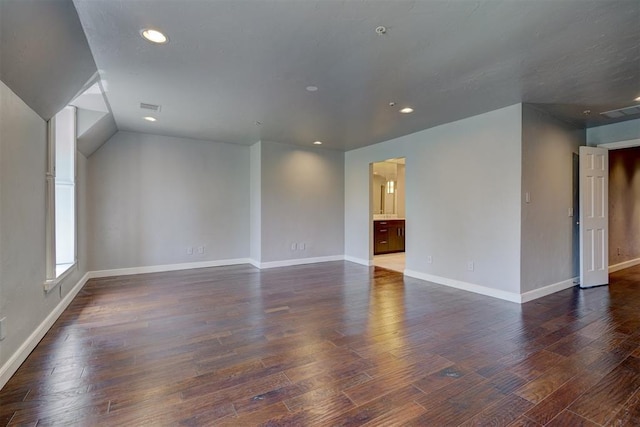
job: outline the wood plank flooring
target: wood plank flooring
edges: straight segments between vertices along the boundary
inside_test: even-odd
[[[369,268],[346,262],[328,263],[260,271],[248,265],[90,280],[0,394],[0,425],[45,426],[49,425],[112,426],[162,425],[375,426],[407,425],[424,426],[577,426],[640,425],[640,266],[612,274],[611,286],[586,290],[569,289],[522,306],[424,282],[378,267]]]

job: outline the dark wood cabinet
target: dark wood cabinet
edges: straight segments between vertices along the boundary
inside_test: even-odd
[[[378,220],[374,222],[374,255],[387,253],[400,252],[405,252],[405,220]]]

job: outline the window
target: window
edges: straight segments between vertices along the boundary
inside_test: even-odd
[[[76,264],[76,108],[68,105],[49,121],[48,138],[47,189],[47,205],[46,209],[47,225],[47,276],[44,289],[48,291],[54,288],[57,284]]]

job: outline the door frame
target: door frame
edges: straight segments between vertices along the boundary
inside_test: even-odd
[[[611,151],[613,150],[629,148],[638,147],[640,146],[640,138],[636,138],[638,139],[627,140],[605,143],[599,143],[594,146],[600,148],[605,148]],[[581,261],[579,260],[580,254],[580,242],[578,242],[577,249],[575,246],[574,249],[578,251],[578,263]],[[609,261],[607,258],[607,267],[610,274],[610,268]],[[606,244],[608,253],[609,247],[609,242],[607,238]],[[578,264],[578,284],[580,279],[579,274],[580,267]],[[608,202],[608,193],[607,195],[607,204]]]
[[[368,166],[369,176],[368,180],[369,206],[369,216],[368,214],[369,222],[369,265],[374,266],[374,239],[375,239],[373,227],[374,216],[373,212],[374,202],[374,197],[377,197],[374,191],[373,184],[373,167],[374,163],[384,162],[391,159],[404,159],[405,173],[405,186],[404,193],[405,191],[404,207],[405,213],[404,217],[405,221],[405,232],[406,230],[406,218],[407,214],[406,205],[407,190],[406,192],[407,181],[406,177],[407,159],[407,155],[398,155],[379,160],[369,162]],[[406,236],[405,233],[405,257],[407,253]],[[406,270],[406,263],[405,268]]]

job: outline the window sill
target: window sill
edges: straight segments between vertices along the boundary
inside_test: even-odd
[[[70,264],[62,264],[56,265],[56,279],[47,279],[44,283],[44,291],[47,293],[56,288],[62,280],[63,280],[75,269],[76,263]]]

